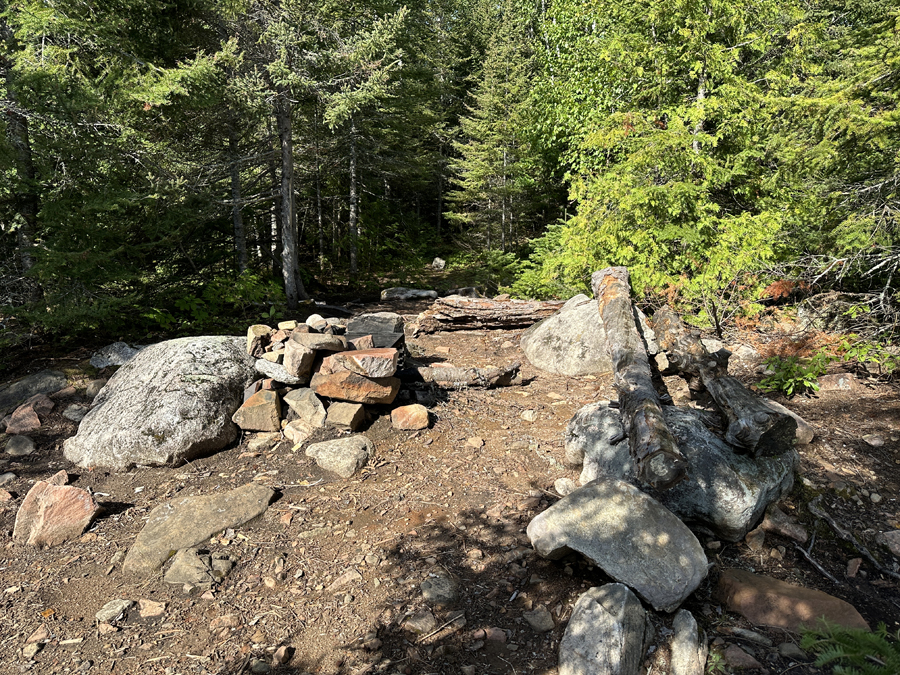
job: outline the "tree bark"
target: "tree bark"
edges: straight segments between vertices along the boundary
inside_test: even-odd
[[[6,56],[0,54],[0,69],[3,73],[7,97],[11,105],[6,108],[6,124],[7,138],[15,153],[16,184],[14,190],[14,202],[19,221],[16,225],[18,244],[18,255],[22,270],[26,273],[33,267],[34,261],[32,253],[34,246],[34,236],[40,204],[40,198],[37,190],[35,170],[29,131],[29,120],[20,107],[18,99],[12,61]],[[11,54],[15,48],[15,38],[12,30],[4,20],[0,19],[0,38],[6,45]],[[37,299],[40,295],[39,289],[35,286],[32,299]]]
[[[687,463],[663,417],[659,400],[651,380],[651,370],[643,342],[635,324],[627,268],[612,267],[593,273],[592,286],[606,333],[615,375],[615,386],[619,394],[619,402],[624,425],[628,434],[630,454],[635,464],[637,476],[641,481],[661,490],[670,488],[686,476]]]
[[[233,225],[238,274],[246,271],[248,267],[248,258],[245,228],[242,215],[242,193],[240,173],[240,164],[239,149],[236,131],[232,126],[229,136],[229,151]]]
[[[521,364],[517,362],[503,368],[467,368],[445,367],[410,367],[397,372],[397,376],[402,382],[413,383],[432,383],[454,388],[469,387],[481,387],[486,388],[504,386],[510,386],[518,375]]]
[[[282,270],[288,309],[295,310],[299,307],[299,300],[308,298],[299,275],[297,236],[295,224],[293,189],[292,105],[286,94],[282,93],[276,106],[275,112],[281,149],[281,208]]]
[[[358,196],[357,173],[357,150],[355,121],[351,116],[350,143],[350,184],[348,225],[349,229],[349,247],[350,263],[349,272],[351,287],[356,285],[358,274],[358,240],[359,236],[358,223]]]
[[[419,316],[413,326],[414,334],[442,331],[488,328],[519,328],[529,326],[556,313],[564,303],[510,300],[502,302],[484,298],[472,298],[456,296],[437,299],[434,304]]]
[[[732,445],[749,451],[754,457],[778,455],[790,450],[793,446],[797,431],[797,422],[793,417],[776,410],[734,378],[727,374],[729,352],[720,352],[710,355],[697,336],[687,329],[676,313],[667,306],[655,312],[652,323],[660,345],[668,354],[670,364],[684,374],[692,391],[699,391],[701,385],[708,391],[727,424],[725,440]]]

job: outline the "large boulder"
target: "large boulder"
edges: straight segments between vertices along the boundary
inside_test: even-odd
[[[792,489],[794,473],[799,463],[799,456],[793,449],[779,456],[755,458],[740,454],[706,428],[702,421],[704,413],[691,408],[664,406],[663,411],[665,419],[688,463],[688,478],[665,491],[654,495],[670,510],[695,529],[728,541],[739,541],[761,520],[768,505],[783,498]],[[582,455],[585,461],[580,482],[584,484],[601,477],[621,479],[637,485],[627,440],[618,412],[605,404],[599,403],[586,406],[577,412],[570,422],[566,437],[566,458],[573,463]]]
[[[582,294],[572,298],[564,304],[556,314],[535,324],[522,335],[520,345],[526,357],[533,366],[545,371],[570,376],[603,373],[612,371],[605,331],[595,301]]]
[[[247,355],[244,337],[210,336],[170,340],[143,349],[116,372],[94,401],[94,407],[82,420],[77,435],[64,442],[64,456],[79,466],[125,470],[135,465],[175,465],[222,448],[237,438],[238,430],[231,417],[241,404],[244,390],[255,379],[254,360]]]
[[[637,597],[624,585],[615,583],[592,588],[580,596],[575,605],[559,648],[559,675],[639,675],[643,659],[646,628],[646,613]]]
[[[622,480],[601,479],[572,492],[532,520],[528,525],[527,534],[538,554],[549,559],[559,559],[574,550],[584,555],[615,580],[627,585],[657,610],[672,612],[696,589],[707,574],[707,559],[699,542],[690,530],[671,512],[654,499]]]

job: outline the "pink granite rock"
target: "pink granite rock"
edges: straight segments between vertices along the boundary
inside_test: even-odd
[[[13,537],[15,542],[44,547],[54,546],[63,542],[80,536],[100,508],[87,491],[72,486],[55,484],[48,481],[38,481],[27,494],[16,516]],[[53,479],[59,480],[59,473]]]

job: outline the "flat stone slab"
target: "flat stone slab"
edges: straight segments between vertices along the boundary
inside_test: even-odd
[[[10,437],[5,446],[5,451],[8,455],[17,457],[29,455],[35,450],[35,444],[33,440],[26,436],[16,435]]]
[[[373,349],[346,351],[334,354],[326,359],[332,371],[341,370],[347,370],[369,378],[381,378],[393,376],[397,372],[398,358],[398,350],[391,348],[371,348]],[[323,369],[327,364],[323,362]]]
[[[53,370],[43,370],[0,388],[0,413],[11,410],[36,394],[55,392],[65,387],[67,383],[64,373]]]
[[[574,550],[585,555],[614,579],[628,586],[657,610],[672,612],[696,589],[707,574],[707,560],[699,541],[680,519],[654,499],[625,481],[602,478],[572,492],[532,520],[527,529],[527,534],[537,552],[545,558],[558,559]]]
[[[379,333],[396,333],[403,332],[404,326],[404,319],[399,314],[391,312],[379,312],[375,313],[367,313],[359,315],[349,320],[347,324],[347,333],[366,333],[370,334]]]
[[[64,442],[64,456],[79,466],[125,470],[135,465],[175,465],[225,447],[237,437],[238,429],[230,418],[241,404],[244,390],[254,379],[253,360],[246,354],[244,337],[208,336],[170,340],[143,349],[115,373],[93,402],[94,406],[81,422],[77,435]]]
[[[123,571],[145,577],[156,572],[175,551],[196,546],[221,530],[240,526],[265,512],[274,494],[272,489],[256,483],[250,483],[225,493],[179,498],[160,505],[151,511],[147,523],[138,535],[123,564]]]
[[[718,582],[717,595],[729,610],[740,614],[753,624],[780,627],[799,632],[802,626],[815,627],[819,619],[824,617],[828,622],[849,628],[858,628],[869,630],[868,624],[854,607],[848,603],[823,592],[798,586],[738,569],[728,569],[723,572]]]
[[[344,371],[331,374],[318,373],[312,377],[311,387],[319,396],[358,403],[367,404],[389,404],[393,402],[400,388],[400,380],[394,377],[380,378],[368,378],[349,371]]]

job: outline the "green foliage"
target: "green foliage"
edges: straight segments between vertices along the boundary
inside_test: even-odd
[[[900,355],[884,344],[870,340],[859,339],[854,334],[843,339],[839,345],[841,357],[844,361],[853,362],[875,366],[882,376],[892,376],[900,367]]]
[[[811,391],[819,391],[818,377],[826,373],[828,364],[835,358],[824,351],[820,350],[807,360],[797,356],[775,356],[766,360],[767,370],[775,371],[762,379],[759,384],[760,388],[767,391],[776,391],[789,397]]]
[[[841,675],[894,675],[900,671],[900,631],[889,633],[884,623],[880,624],[877,630],[873,631],[841,627],[821,621],[817,628],[805,630],[800,644],[801,648],[815,652],[817,656],[814,666],[821,667],[830,666],[834,674]]]
[[[513,281],[521,264],[516,255],[510,252],[504,252],[497,250],[487,250],[450,255],[447,261],[447,272],[453,272],[465,270],[465,277],[471,285],[485,287],[490,294],[502,289]]]

